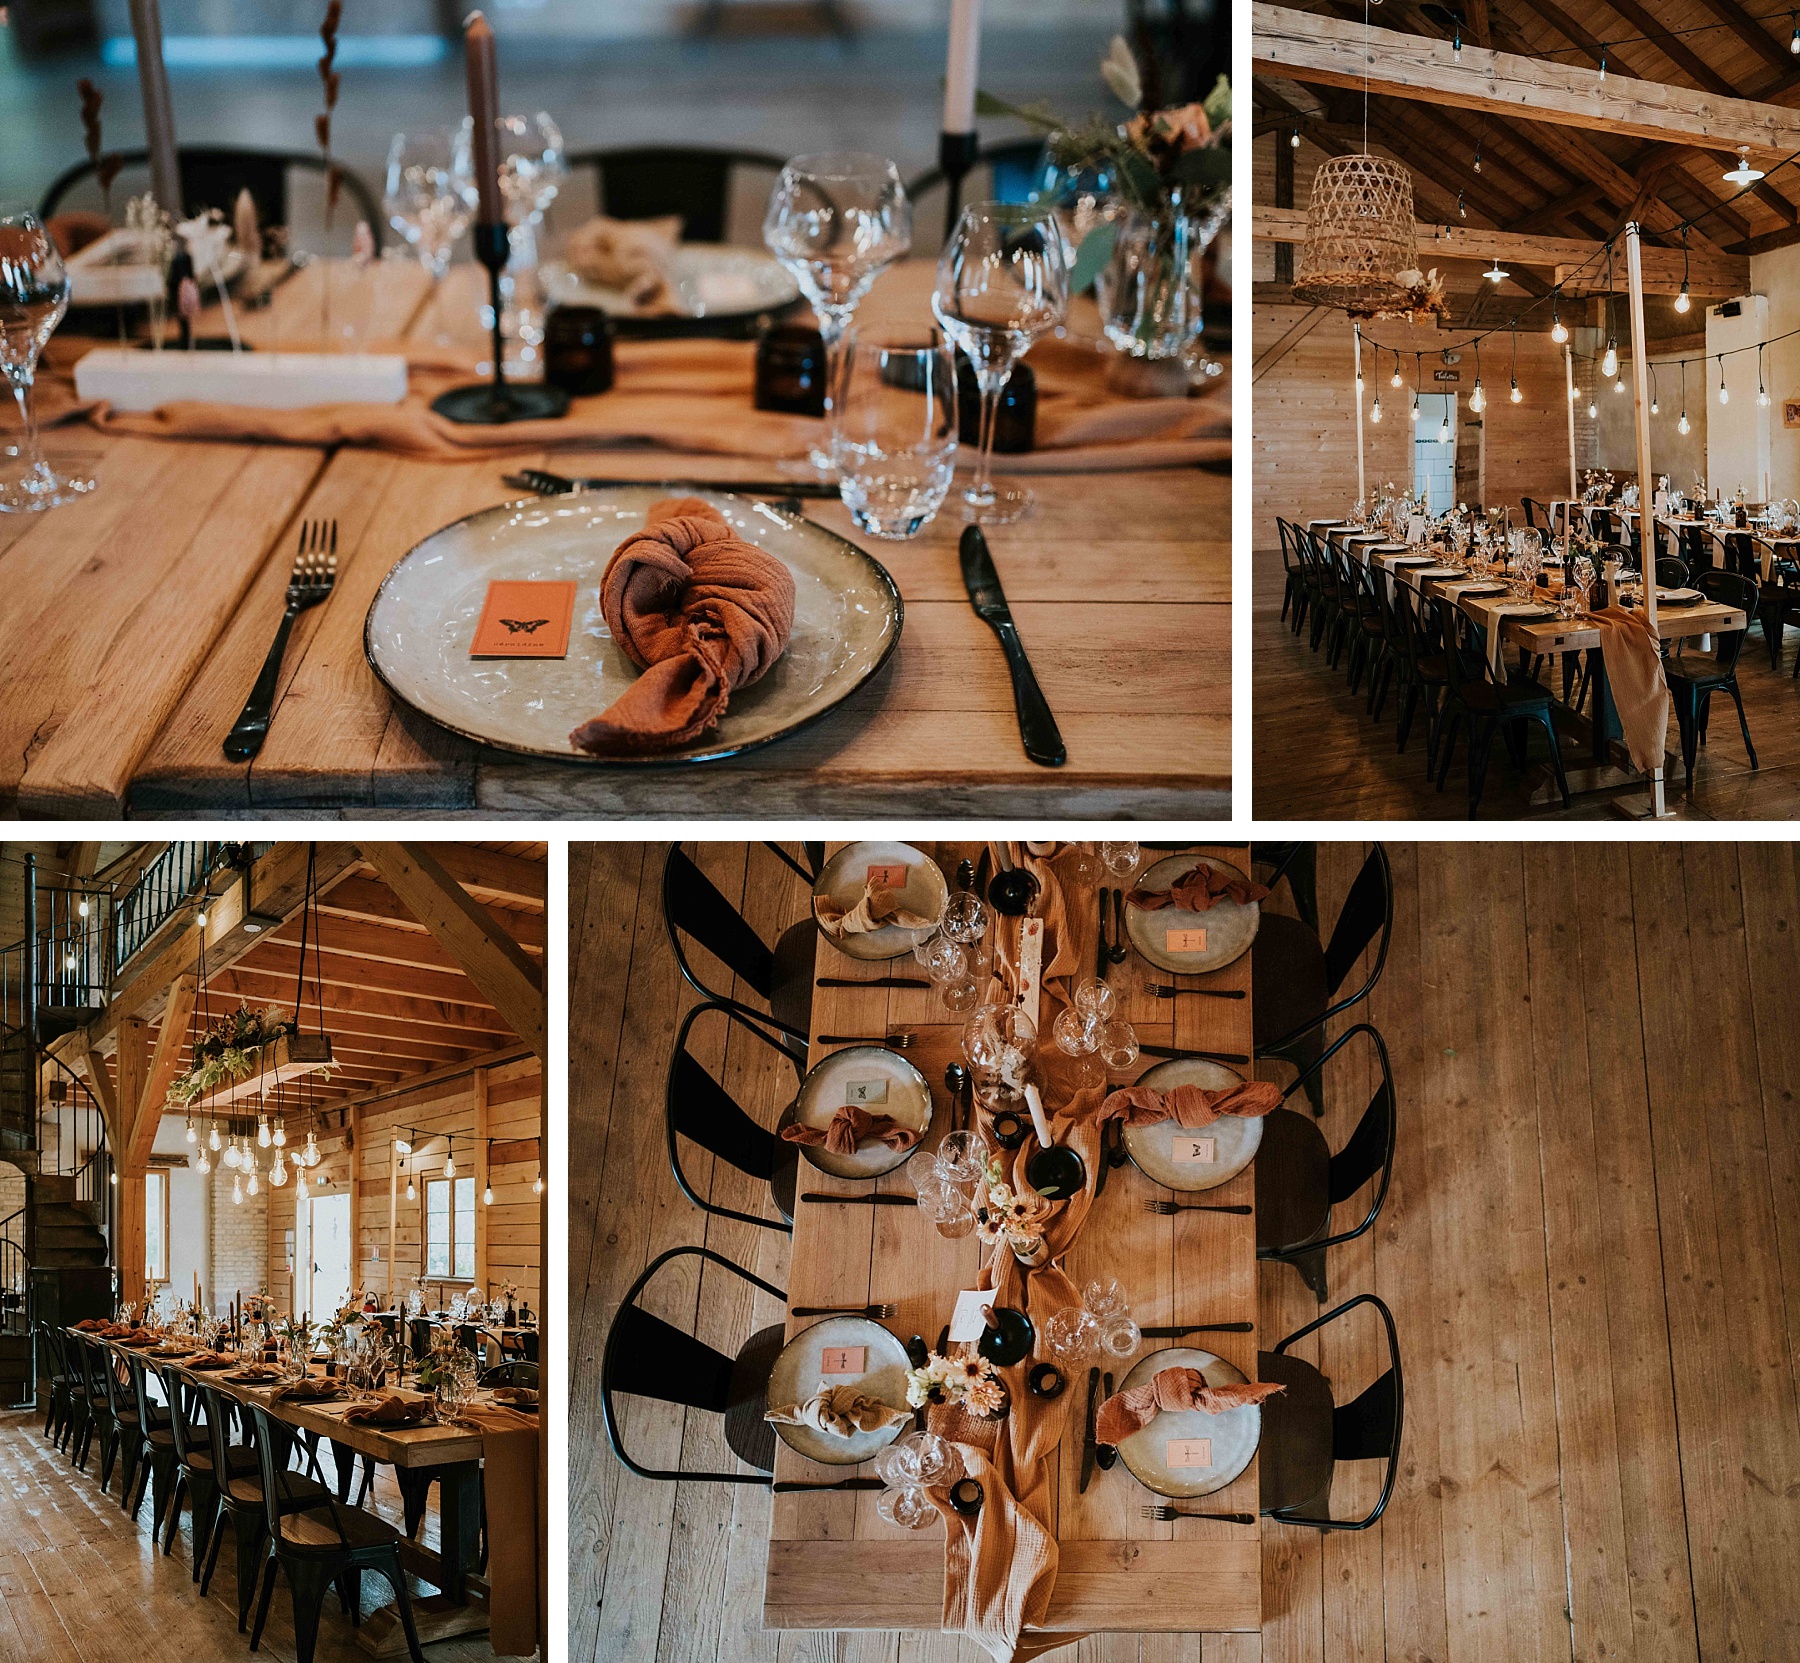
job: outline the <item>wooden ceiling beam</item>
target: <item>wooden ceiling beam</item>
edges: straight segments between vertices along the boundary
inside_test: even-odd
[[[350,875],[337,884],[320,902],[322,912],[392,924],[420,934],[428,934],[397,897],[377,880]],[[542,952],[546,939],[546,916],[542,913],[493,908],[496,920],[522,947]]]
[[[493,851],[467,844],[433,843],[434,858],[463,886],[481,900],[544,908],[547,903],[547,862]],[[375,870],[372,862],[367,870],[374,876]]]
[[[170,988],[164,1017],[136,1104],[126,1105],[121,1093],[121,1108],[129,1108],[133,1121],[120,1156],[122,1172],[131,1177],[144,1170],[160,1124],[167,1094],[178,1073],[198,989],[198,977],[184,974]]]
[[[371,1017],[383,1017],[425,1029],[488,1034],[491,1045],[510,1032],[497,1012],[484,1004],[468,1002],[473,990],[466,990],[462,1000],[426,999],[380,990],[326,984],[326,1011],[335,1014],[351,1012]],[[292,1003],[294,980],[292,973],[286,975],[241,964],[226,974],[209,980],[210,989],[251,1003]]]
[[[465,891],[457,877],[435,858],[433,846],[420,843],[365,843],[363,852],[376,867],[381,878],[458,961],[468,976],[539,1057],[547,1053],[547,1015],[543,968],[531,960],[494,921],[492,914]]]
[[[1661,141],[1676,137],[1700,144],[1747,145],[1756,152],[1786,154],[1800,150],[1800,115],[1784,107],[1616,75],[1601,79],[1595,71],[1466,45],[1459,55],[1442,42],[1384,29],[1366,31],[1359,25],[1258,0],[1252,0],[1252,55],[1255,70],[1323,85],[1368,86],[1371,92],[1467,109]]]
[[[311,1003],[315,967],[327,989],[325,998],[329,1009],[332,987],[401,993],[413,998],[433,999],[459,1005],[488,1003],[468,977],[324,952],[316,958],[310,947],[306,956],[307,1005]],[[257,948],[250,968],[272,974],[287,984],[283,997],[291,1002],[300,967],[299,948],[271,942]]]

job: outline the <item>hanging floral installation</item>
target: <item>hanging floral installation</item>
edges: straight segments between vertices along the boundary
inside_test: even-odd
[[[273,1004],[258,1012],[242,1006],[206,1029],[194,1042],[192,1063],[171,1083],[166,1101],[169,1106],[185,1110],[209,1091],[246,1079],[262,1068],[264,1050],[283,1038],[298,1033],[298,1023]]]

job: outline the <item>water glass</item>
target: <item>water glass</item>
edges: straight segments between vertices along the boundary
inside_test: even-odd
[[[894,162],[868,153],[842,152],[798,156],[786,163],[770,196],[763,227],[764,242],[780,263],[791,272],[818,319],[826,353],[826,443],[812,451],[813,464],[822,470],[834,468],[837,418],[843,407],[844,341],[856,308],[882,270],[905,256],[911,246],[911,208]]]
[[[1062,325],[1068,310],[1068,274],[1062,237],[1048,204],[1007,204],[984,202],[965,207],[940,257],[932,305],[940,325],[971,362],[982,400],[979,452],[974,475],[962,498],[965,518],[984,523],[1010,523],[1030,511],[1034,498],[1024,489],[996,487],[989,474],[999,400],[1014,367],[1038,337]]]
[[[1074,1004],[1076,1009],[1085,1015],[1102,1018],[1110,1017],[1116,1008],[1117,996],[1114,989],[1101,978],[1090,976],[1078,982],[1074,991]]]
[[[1098,1033],[1097,1048],[1101,1060],[1108,1070],[1117,1073],[1129,1069],[1138,1059],[1141,1049],[1139,1040],[1131,1023],[1124,1018],[1114,1017],[1101,1022]]]
[[[1085,1308],[1099,1318],[1106,1319],[1128,1313],[1128,1303],[1123,1287],[1115,1277],[1108,1276],[1091,1279],[1085,1284],[1082,1297]]]
[[[433,282],[431,309],[439,321],[438,344],[447,344],[449,337],[439,314],[442,280],[449,268],[455,244],[468,228],[478,199],[470,155],[470,133],[465,129],[394,134],[388,154],[384,204],[390,225],[412,249]]]
[[[936,515],[950,489],[958,444],[954,360],[948,345],[936,337],[922,344],[915,333],[853,331],[844,346],[843,401],[832,427],[832,456],[844,502],[857,526],[877,537],[899,541],[914,536]]]
[[[41,449],[32,395],[38,358],[67,309],[71,283],[59,251],[34,213],[21,211],[0,213],[0,372],[13,393],[23,425],[19,444],[0,451],[0,512],[36,512],[71,502],[94,487],[92,478],[62,476],[48,464]]]
[[[884,1521],[897,1527],[913,1530],[927,1528],[938,1516],[937,1510],[922,1488],[915,1485],[884,1490],[877,1499],[877,1512]]]
[[[1092,1313],[1081,1307],[1067,1307],[1055,1312],[1044,1324],[1045,1339],[1053,1354],[1066,1365],[1077,1366],[1096,1355],[1101,1345],[1102,1333],[1100,1322]]]
[[[974,1228],[975,1216],[971,1199],[957,1184],[947,1181],[934,1166],[920,1168],[914,1178],[917,1203],[921,1211],[932,1220],[939,1234],[947,1239],[958,1239],[970,1233]]]
[[[941,988],[946,984],[967,979],[969,971],[969,956],[967,948],[939,933],[926,943],[919,959],[933,984]]]
[[[1141,848],[1135,841],[1102,841],[1100,845],[1100,857],[1109,872],[1120,878],[1128,877],[1136,871],[1141,857]]]
[[[1101,1321],[1101,1344],[1107,1354],[1118,1359],[1130,1358],[1141,1343],[1141,1329],[1127,1314],[1121,1314]]]
[[[985,1171],[986,1151],[983,1141],[974,1132],[958,1130],[947,1133],[938,1146],[934,1160],[935,1171],[948,1184],[973,1185]]]

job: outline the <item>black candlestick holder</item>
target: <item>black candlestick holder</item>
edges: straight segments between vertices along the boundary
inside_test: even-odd
[[[431,410],[448,420],[465,424],[502,424],[526,420],[559,418],[567,413],[570,396],[561,388],[545,384],[509,384],[504,377],[502,322],[501,276],[510,254],[509,228],[502,223],[474,225],[471,235],[476,256],[489,273],[492,320],[493,374],[490,382],[451,389],[432,402]]]
[[[946,206],[945,241],[953,234],[960,215],[962,184],[979,157],[979,137],[974,131],[966,133],[940,132],[939,164],[946,183]]]

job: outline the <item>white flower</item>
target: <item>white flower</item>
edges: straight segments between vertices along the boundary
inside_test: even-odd
[[[1121,102],[1134,109],[1142,103],[1142,88],[1138,69],[1129,46],[1123,36],[1116,34],[1112,39],[1107,56],[1100,61],[1099,73],[1108,87]]]
[[[989,1187],[988,1200],[990,1207],[1003,1211],[1013,1205],[1014,1197],[1009,1185],[997,1184]]]

